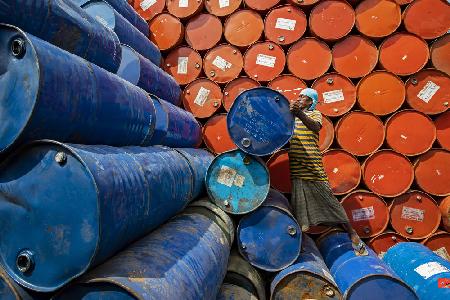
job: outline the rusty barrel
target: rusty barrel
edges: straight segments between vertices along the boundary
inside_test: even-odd
[[[288,150],[280,150],[272,155],[267,162],[267,166],[269,171],[270,177],[270,183],[273,188],[281,192],[286,193],[291,193],[292,188],[291,184],[290,171]]]
[[[226,273],[230,250],[234,235],[232,221],[224,212],[204,199],[192,204],[183,212],[147,236],[132,244],[102,265],[85,274],[78,282],[62,290],[54,299],[83,299],[87,297],[97,299],[183,299],[215,299]]]
[[[149,31],[150,29],[149,37],[152,42],[162,51],[169,50],[177,46],[183,41],[184,35],[185,30],[183,25],[178,18],[170,14],[166,13],[162,13],[155,16],[149,23]]]
[[[247,75],[255,80],[266,82],[272,80],[282,73],[285,67],[286,61],[286,57],[283,49],[279,45],[269,41],[270,42],[259,42],[254,44],[248,48],[244,55],[244,70]]]
[[[219,17],[223,17],[228,15],[232,13],[238,9],[241,6],[242,0],[210,0],[205,2],[205,7],[208,12]]]
[[[221,40],[222,34],[222,24],[219,18],[213,15],[209,14],[201,14],[189,20],[186,26],[185,39],[188,45],[194,49],[199,51],[203,50],[207,50],[212,48]]]
[[[446,73],[448,75],[450,75],[450,35],[447,34],[441,38],[433,42],[430,49],[431,61],[433,65],[436,69]]]
[[[389,35],[395,32],[402,22],[401,9],[399,5],[395,1],[389,0],[362,0],[355,9],[356,19],[356,27],[360,33],[371,38],[381,38]]]
[[[390,148],[407,156],[415,156],[427,152],[432,146],[436,139],[436,128],[431,118],[421,112],[414,110],[402,110],[391,116],[386,122],[386,141]]]
[[[168,12],[181,19],[189,19],[201,12],[204,6],[205,1],[199,0],[201,1],[177,0],[166,0],[166,8]]]
[[[328,178],[330,186],[334,195],[343,195],[348,193],[355,189],[359,185],[361,178],[361,167],[359,162],[352,154],[340,149],[332,149],[323,153],[323,157],[322,159],[324,168]]]
[[[441,212],[442,218],[442,224],[444,229],[448,232],[450,232],[450,196],[448,196],[441,200],[441,201],[439,205],[439,208]]]
[[[190,83],[200,76],[202,69],[202,59],[199,53],[193,49],[185,46],[181,46],[170,51],[167,55],[165,59],[164,70],[170,75],[181,85],[185,85]]]
[[[54,291],[85,272],[90,268],[103,262],[125,246],[153,230],[182,210],[197,195],[196,182],[202,182],[212,154],[199,149],[190,153],[206,163],[202,164],[186,159],[187,155],[166,147],[120,147],[66,144],[48,140],[29,144],[4,161],[0,167],[0,199],[1,229],[0,258],[8,273],[20,284],[37,291]],[[39,177],[39,187],[34,184]],[[21,202],[18,206],[12,198]],[[24,211],[23,207],[33,208]]]
[[[244,63],[243,57],[239,49],[231,45],[227,44],[223,44],[209,50],[205,55],[203,61],[203,68],[205,73],[208,78],[216,82],[221,83],[227,83],[237,78],[243,69]]]
[[[381,197],[366,190],[357,190],[345,196],[341,201],[341,203],[346,212],[352,226],[361,238],[368,238],[376,236],[382,233],[387,227],[389,223],[389,209],[387,205]]]
[[[188,85],[185,88],[182,95],[182,101],[185,109],[193,114],[196,118],[207,118],[211,116],[220,108],[222,101],[223,94],[219,85],[208,79],[204,78],[200,78],[192,82]]]
[[[150,21],[158,14],[162,13],[165,8],[166,4],[166,0],[134,0],[133,6],[137,13],[143,18],[148,21]]]
[[[395,197],[400,195],[407,191],[413,183],[414,177],[414,170],[410,161],[403,155],[392,150],[379,150],[368,157],[362,166],[363,181],[368,188],[373,192],[384,197]]]
[[[394,199],[390,206],[391,225],[396,232],[409,239],[416,240],[428,237],[437,230],[441,221],[441,215],[438,206],[432,197],[425,193],[418,191],[410,191]]]
[[[442,149],[433,149],[418,157],[414,165],[415,179],[416,182],[419,187],[426,192],[436,196],[450,196],[450,185],[448,184],[450,181],[450,152]]]
[[[272,272],[281,271],[296,261],[300,253],[302,235],[300,227],[291,212],[288,200],[279,192],[273,189],[269,191],[266,199],[262,205],[254,211],[242,217],[237,228],[237,242],[240,253],[249,263],[258,268],[263,270]]]
[[[369,112],[361,111],[352,111],[345,115],[337,122],[335,130],[336,138],[339,145],[345,150],[354,155],[361,156],[370,155],[379,149],[383,144],[385,137],[385,128],[383,122],[375,115]]]
[[[338,300],[342,298],[338,288],[313,240],[304,233],[302,241],[302,250],[299,257],[294,264],[290,266],[276,275],[271,284],[271,299],[278,300],[303,299],[327,299]]]
[[[435,119],[435,123],[437,136],[437,140],[441,147],[447,150],[448,151],[450,151],[450,111],[445,112]]]
[[[379,255],[377,256],[382,259],[387,250],[397,244],[402,242],[406,242],[410,241],[408,239],[393,231],[389,230],[388,230],[374,237],[367,242],[367,245]]]
[[[223,283],[222,287],[217,295],[216,300],[257,300],[260,298],[258,298],[253,294],[246,289],[238,285],[226,283]]]
[[[239,77],[231,81],[224,87],[223,92],[223,99],[222,103],[226,111],[229,111],[234,102],[238,95],[244,91],[261,86],[257,81],[247,77]]]
[[[293,75],[289,74],[284,74],[286,75],[281,75],[276,77],[276,78],[269,82],[268,87],[273,89],[279,92],[285,96],[290,102],[294,102],[298,100],[301,90],[308,88],[305,82],[299,78]]]
[[[307,25],[307,19],[305,13],[300,9],[291,5],[284,5],[286,6],[277,7],[271,10],[266,16],[264,23],[264,31],[266,39],[281,45],[288,45],[293,43],[300,39],[306,31]]]
[[[450,233],[445,231],[438,231],[423,241],[422,242],[423,246],[424,245],[438,255],[447,260],[450,261]]]
[[[264,28],[264,24],[263,20],[260,15],[256,12],[251,10],[246,9],[244,10],[239,10],[230,15],[225,22],[224,27],[224,37],[229,43],[238,47],[247,47],[259,40],[263,33]]]
[[[236,149],[236,147],[231,138],[228,132],[227,125],[227,118],[226,114],[218,114],[208,119],[203,128],[203,140],[208,149],[216,154],[220,154],[224,152]]]

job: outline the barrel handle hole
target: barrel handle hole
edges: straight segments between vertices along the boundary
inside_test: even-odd
[[[33,255],[30,251],[26,250],[21,252],[20,252],[18,256],[17,255],[16,263],[18,270],[22,273],[30,272],[34,265],[33,259]]]
[[[15,38],[11,43],[11,51],[13,55],[14,56],[20,59],[24,57],[26,50],[25,45],[25,41],[21,38]]]

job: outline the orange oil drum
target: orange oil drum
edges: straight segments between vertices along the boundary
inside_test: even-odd
[[[393,231],[388,230],[376,236],[368,241],[367,244],[370,248],[376,252],[380,258],[382,258],[389,248],[390,248],[401,242],[406,242],[410,241],[406,238]]]
[[[341,74],[331,73],[323,76],[314,81],[312,88],[317,90],[319,97],[319,101],[317,107],[324,115],[332,117],[340,116],[350,111],[356,102],[356,88],[350,80]]]
[[[448,232],[442,231],[438,231],[431,236],[424,240],[422,243],[423,244],[431,250],[443,258],[450,261],[450,233]]]
[[[166,0],[135,0],[132,5],[138,14],[143,18],[148,21],[153,19],[156,15],[162,13],[166,5]]]
[[[240,6],[242,2],[242,0],[209,0],[205,1],[205,7],[208,12],[219,17],[227,16],[237,10]]]
[[[223,92],[224,93],[223,100],[223,105],[226,111],[229,111],[235,100],[238,95],[244,91],[260,86],[259,82],[256,81],[247,77],[240,77],[233,80],[226,85]]]
[[[320,1],[311,11],[309,17],[309,24],[311,32],[316,36],[327,41],[335,41],[349,34],[355,23],[355,12],[351,5],[345,1],[337,0],[326,0],[324,1]]]
[[[149,23],[149,37],[152,42],[162,51],[169,50],[179,45],[183,41],[184,35],[184,27],[180,20],[176,17],[170,14],[166,13],[162,13],[155,16]]]
[[[396,111],[402,106],[405,100],[406,92],[404,83],[399,77],[392,73],[384,71],[374,71],[361,79],[357,86],[357,100],[359,105],[363,110],[382,116],[387,115]]]
[[[329,150],[324,153],[322,161],[329,180],[329,183],[334,195],[341,195],[349,193],[359,185],[361,178],[361,167],[359,162],[353,155],[343,150],[335,149],[333,150]]]
[[[345,115],[337,122],[335,130],[336,139],[341,148],[354,155],[361,156],[370,155],[376,151],[383,145],[385,137],[385,128],[383,122],[375,115],[369,112],[359,111],[352,111]]]
[[[332,58],[331,51],[327,44],[320,40],[315,38],[303,38],[291,46],[287,54],[287,66],[290,72],[300,78],[306,80],[312,80],[324,75],[331,66]]]
[[[395,32],[400,25],[402,20],[401,9],[399,5],[395,1],[389,0],[364,0],[359,3],[355,10],[356,16],[356,27],[360,33],[371,38],[380,38],[385,37]]]
[[[414,179],[414,170],[410,161],[403,155],[392,150],[379,150],[367,158],[362,167],[362,177],[365,184],[372,192],[384,197],[396,197],[406,192],[410,187]]]
[[[288,150],[279,150],[271,156],[267,162],[267,166],[269,170],[271,186],[275,189],[283,193],[291,193],[292,189],[290,174],[289,157]]]
[[[442,224],[444,229],[448,232],[450,232],[450,196],[448,196],[441,200],[441,201],[439,205],[439,208],[441,212],[442,220]]]
[[[436,138],[436,128],[431,118],[421,112],[413,110],[404,110],[396,113],[389,118],[386,122],[386,141],[390,148],[407,156],[415,156],[426,152],[431,148]]]
[[[407,31],[416,34],[425,39],[435,39],[447,33],[450,27],[450,6],[448,2],[444,0],[415,0],[404,10],[403,17],[404,25]]]
[[[282,75],[278,76],[270,82],[267,86],[272,89],[276,90],[285,96],[289,101],[293,102],[298,101],[301,90],[308,88],[305,82],[299,78],[293,75],[288,74],[286,75]]]
[[[300,39],[306,31],[307,25],[307,19],[305,13],[301,9],[291,5],[287,5],[272,9],[267,15],[264,22],[264,31],[266,39],[281,45],[288,45],[293,43]]]
[[[257,0],[244,0],[245,6],[248,7],[253,10],[260,11],[266,11],[272,8],[282,1],[280,0],[263,0],[265,1]]]
[[[429,57],[429,51],[428,46],[424,40],[419,37],[409,33],[396,33],[386,38],[383,42],[380,47],[379,59],[380,63],[385,69],[398,75],[407,76],[416,73],[424,67],[428,61]]]
[[[204,0],[166,0],[166,5],[168,12],[177,17],[181,19],[187,19],[191,18],[197,14],[200,13],[204,6]]]
[[[449,106],[450,94],[450,77],[443,72],[432,69],[425,69],[411,76],[406,83],[406,101],[412,108],[427,114],[432,115],[438,114],[447,111]]]
[[[222,34],[222,24],[219,18],[211,14],[201,14],[191,19],[190,19],[186,26],[185,37],[186,43],[194,49],[199,51],[203,50],[207,50],[212,48],[221,40]]]
[[[433,65],[436,69],[441,71],[450,76],[450,35],[447,34],[441,38],[435,41],[431,46],[430,50],[431,60]]]
[[[332,64],[335,70],[345,76],[352,78],[360,78],[370,73],[375,67],[378,61],[378,50],[374,43],[368,39],[357,35],[350,35],[341,41],[337,42],[332,49]]]
[[[419,191],[410,191],[394,199],[390,206],[390,212],[391,224],[397,233],[407,238],[416,240],[426,238],[436,231],[439,226],[441,219],[441,213],[436,203],[431,196]]]
[[[341,203],[346,212],[352,226],[361,238],[369,238],[381,234],[387,227],[389,223],[389,208],[381,197],[368,191],[362,190],[357,190],[345,196],[341,201]]]
[[[217,84],[210,80],[205,78],[200,78],[187,85],[184,90],[182,94],[182,101],[185,109],[193,114],[197,118],[207,118],[211,116],[220,108],[222,101],[223,95],[221,89]]]
[[[200,74],[202,70],[202,59],[199,53],[192,48],[183,46],[174,49],[169,52],[165,59],[164,70],[176,80],[178,84],[183,85],[188,84],[196,79]]]
[[[254,11],[250,10],[238,10],[229,16],[225,22],[224,27],[224,36],[227,41],[231,44],[240,47],[245,47],[249,46],[259,40],[262,35],[264,28],[264,24],[263,20],[259,14]]]
[[[410,3],[416,0],[396,0],[394,1],[400,5],[405,5]]]
[[[203,68],[205,73],[208,78],[216,82],[221,83],[226,83],[238,77],[242,70],[244,62],[243,57],[239,49],[231,45],[227,44],[223,44],[216,47],[208,51],[204,57],[203,64]]]
[[[441,147],[448,151],[450,151],[450,111],[445,112],[435,119],[435,124],[437,132],[437,140]]]
[[[244,56],[244,70],[249,77],[259,81],[268,82],[279,76],[284,69],[286,63],[286,59],[284,51],[279,45],[272,42],[260,42],[252,45],[246,52]]]
[[[450,152],[442,149],[432,149],[418,158],[414,166],[416,183],[420,188],[431,195],[440,196],[446,196],[450,195]]]
[[[227,114],[219,114],[210,118],[205,124],[203,128],[203,140],[208,149],[212,152],[216,154],[220,154],[227,151],[232,150],[237,148],[230,136],[228,132],[227,125]]]
[[[332,144],[334,140],[335,133],[334,132],[334,128],[333,124],[329,118],[325,116],[322,116],[322,127],[319,132],[319,150],[322,152],[328,150]]]

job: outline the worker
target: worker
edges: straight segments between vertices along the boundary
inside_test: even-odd
[[[319,133],[322,126],[322,115],[316,108],[318,101],[318,94],[316,90],[310,88],[306,88],[301,91],[299,99],[290,104],[290,109],[295,118],[295,128],[293,136],[290,142],[289,156],[292,185],[292,191],[291,204],[297,220],[303,231],[308,231],[311,226],[323,225],[328,226],[342,226],[349,235],[351,239],[354,250],[357,255],[368,255],[365,245],[352,227],[342,206],[333,194],[322,162],[322,155],[318,147]]]

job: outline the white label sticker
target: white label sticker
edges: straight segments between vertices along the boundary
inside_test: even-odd
[[[238,174],[236,170],[227,166],[222,166],[217,177],[217,182],[226,186],[231,187],[234,185],[241,187],[243,186],[245,179],[244,177]]]
[[[187,8],[189,5],[189,0],[179,0],[179,7],[182,8]]]
[[[97,21],[101,23],[103,26],[108,27],[108,24],[105,19],[100,16],[97,15],[96,17]]]
[[[296,24],[296,20],[287,19],[283,18],[277,18],[275,28],[280,29],[282,29],[292,31],[295,29]]]
[[[228,7],[230,5],[230,1],[228,0],[219,0],[219,7],[222,8]]]
[[[203,107],[206,101],[207,100],[210,93],[210,90],[207,89],[201,86],[196,97],[194,101],[194,103],[202,107]]]
[[[426,103],[428,103],[440,88],[440,86],[436,85],[434,82],[430,81],[428,81],[424,87],[419,93],[417,96],[419,98],[425,102]]]
[[[178,68],[177,73],[180,74],[187,74],[188,60],[189,60],[188,57],[178,57]]]
[[[156,0],[143,0],[140,4],[141,9],[144,11],[146,11],[158,1]]]
[[[444,266],[437,262],[431,262],[423,264],[413,270],[416,272],[420,275],[425,279],[427,279],[437,274],[448,272],[450,272],[450,270],[448,269]]]
[[[277,57],[270,56],[263,54],[258,54],[257,57],[256,64],[264,66],[273,68],[275,66],[276,58]]]
[[[369,206],[371,207],[366,207],[358,209],[352,210],[352,217],[353,221],[360,221],[373,219],[375,218],[375,214],[373,206]]]
[[[442,247],[434,251],[433,252],[445,259],[450,261],[450,256],[448,252],[445,247]]]
[[[423,222],[424,216],[424,210],[403,206],[401,218],[403,219],[416,221]]]
[[[239,187],[243,187],[245,179],[245,177],[238,174],[237,174],[235,178],[233,183],[235,183],[233,184]]]
[[[221,57],[220,56],[216,56],[212,63],[214,65],[223,71],[227,71],[225,70],[231,68],[232,64],[227,61]]]
[[[345,99],[344,96],[342,89],[338,90],[336,90],[325,92],[321,95],[323,95],[324,103],[330,103],[342,101]]]

